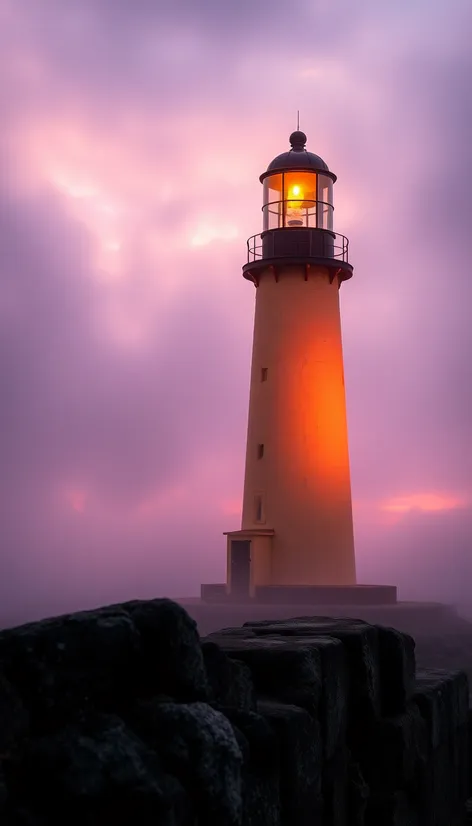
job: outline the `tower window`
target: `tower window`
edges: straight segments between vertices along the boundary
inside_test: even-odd
[[[257,449],[257,457],[258,459],[262,459],[264,455],[264,444],[258,444]]]
[[[254,502],[255,507],[254,510],[254,517],[256,523],[265,523],[265,517],[263,505],[263,499],[262,494],[256,494]]]
[[[262,382],[267,381],[268,372],[268,368],[267,367],[263,367],[261,370],[261,380]]]

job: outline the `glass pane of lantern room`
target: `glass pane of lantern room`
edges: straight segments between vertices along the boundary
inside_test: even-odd
[[[318,182],[318,199],[319,203],[318,214],[318,227],[324,229],[333,230],[333,183],[332,179],[326,176],[320,175]]]
[[[284,173],[284,188],[285,226],[289,227],[305,226],[303,227],[316,226],[316,181],[317,177],[316,173],[304,171],[295,171]]]
[[[282,211],[282,191],[283,185],[281,172],[265,178],[263,184],[263,230],[276,229],[281,227],[283,218]]]

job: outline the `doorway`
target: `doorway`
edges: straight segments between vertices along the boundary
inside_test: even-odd
[[[231,540],[231,594],[249,597],[250,583],[250,560],[251,540]]]

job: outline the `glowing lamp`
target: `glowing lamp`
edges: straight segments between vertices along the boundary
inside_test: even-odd
[[[295,132],[290,136],[291,149],[274,159],[267,171],[261,178],[264,184],[263,217],[263,230],[300,227],[332,230],[333,222],[332,186],[335,178],[322,159],[312,153],[308,153],[305,148],[306,136],[301,132]]]
[[[304,189],[299,183],[295,183],[287,187],[287,197],[285,207],[285,222],[286,226],[302,226],[306,225],[306,218],[308,215],[308,210],[315,204],[315,199],[305,199]],[[313,195],[315,193],[309,193]]]

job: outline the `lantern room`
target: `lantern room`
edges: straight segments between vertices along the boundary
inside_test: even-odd
[[[262,232],[248,239],[248,262],[243,269],[244,276],[257,283],[257,270],[264,265],[276,266],[278,261],[291,259],[292,263],[302,262],[326,266],[344,280],[352,276],[352,268],[348,262],[348,239],[334,231],[333,185],[337,178],[320,156],[306,150],[306,135],[298,130],[290,135],[290,149],[274,158],[260,178],[263,185]]]
[[[264,180],[263,221],[263,230],[269,230],[287,227],[304,227],[317,228],[329,230],[333,230],[333,210],[332,195],[333,181],[329,176],[301,170],[269,174]]]
[[[333,230],[333,183],[336,178],[321,158],[305,149],[306,135],[300,131],[295,131],[290,137],[291,149],[275,158],[260,179],[263,184],[263,230],[299,227]]]

